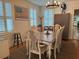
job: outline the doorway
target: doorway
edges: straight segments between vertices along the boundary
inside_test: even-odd
[[[75,39],[79,40],[79,9],[75,9],[74,12],[74,21],[73,26],[74,32],[73,30],[74,39]]]

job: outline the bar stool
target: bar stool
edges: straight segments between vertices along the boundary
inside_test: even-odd
[[[22,38],[21,39],[21,34],[19,33],[14,33],[13,38],[14,36],[14,41],[13,46],[15,46],[19,47],[20,43],[21,44],[23,45]]]

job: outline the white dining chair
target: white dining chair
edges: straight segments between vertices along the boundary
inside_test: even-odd
[[[38,54],[39,55],[39,59],[41,59],[41,54],[43,54],[46,50],[47,52],[47,46],[45,45],[40,44],[40,40],[39,40],[35,37],[33,33],[30,35],[30,37],[31,39],[29,43],[30,43],[29,46],[29,59],[31,59],[31,53]]]
[[[41,36],[40,37],[41,34],[42,33],[36,30],[34,30],[33,32],[33,36],[34,35],[36,39],[40,40]]]
[[[53,31],[56,31],[61,28],[61,25],[57,24],[56,23],[53,27]]]
[[[58,40],[59,41],[59,45],[58,52],[60,52],[60,50],[62,42],[62,37],[63,31],[65,27],[66,26],[64,26],[60,28],[60,32]]]
[[[54,38],[55,42],[51,44],[53,45],[51,46],[54,51],[54,59],[56,59],[56,52],[58,51],[59,52],[60,51],[61,41],[62,34],[64,27],[62,27],[55,32],[55,37]]]
[[[27,52],[26,55],[29,55],[29,48],[30,36],[30,31],[29,31],[27,32],[26,33],[26,48]]]

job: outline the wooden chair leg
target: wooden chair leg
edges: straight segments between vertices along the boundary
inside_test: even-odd
[[[19,38],[17,33],[17,47],[19,47]]]
[[[19,32],[19,38],[22,45],[23,45],[22,38],[21,39],[21,34]]]
[[[16,42],[14,38],[13,48],[14,47]]]

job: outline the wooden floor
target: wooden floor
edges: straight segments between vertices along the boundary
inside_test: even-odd
[[[63,41],[62,44],[61,51],[58,55],[57,53],[57,59],[79,59],[79,41],[75,40],[71,40],[67,41]],[[26,50],[25,43],[22,47],[21,45],[18,49],[17,47],[13,48],[10,49],[10,55],[9,59],[28,59],[28,56],[26,54]],[[39,59],[38,56],[39,55],[32,54],[32,55],[31,59]],[[44,55],[42,55],[42,59],[49,59]],[[52,55],[51,59],[55,59],[53,57],[53,52],[52,50]]]

